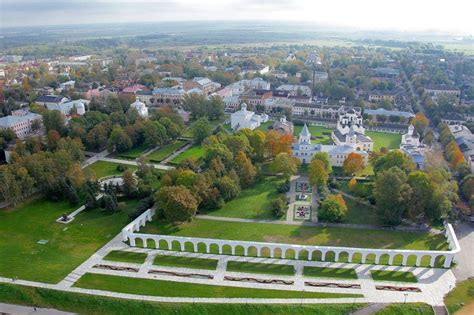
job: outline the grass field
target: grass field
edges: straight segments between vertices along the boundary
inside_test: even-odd
[[[406,303],[404,304],[391,304],[387,306],[381,310],[375,313],[375,315],[429,315],[434,314],[432,307],[430,305],[422,303]]]
[[[316,143],[322,143],[326,144],[327,143],[332,142],[331,137],[332,129],[326,127],[313,125],[308,125],[308,128],[311,134],[312,138],[317,138],[311,142]],[[297,138],[298,137],[303,127],[302,125],[295,125],[294,128],[294,134]],[[323,132],[328,133],[327,135],[323,134]]]
[[[175,151],[179,149],[186,144],[186,141],[177,140],[177,141],[167,144],[163,146],[159,149],[155,151],[147,156],[150,161],[153,162],[160,162],[170,155]]]
[[[138,146],[127,151],[122,153],[119,153],[118,156],[122,158],[129,159],[133,160],[141,156],[148,148],[148,147],[143,144],[139,146]]]
[[[446,306],[451,314],[452,314],[459,310],[463,308],[463,306],[470,307],[471,310],[474,309],[473,302],[474,304],[474,277],[469,279],[461,282],[457,284],[455,288],[450,293],[445,296],[444,301]]]
[[[122,262],[141,264],[144,263],[147,256],[147,254],[145,253],[141,253],[131,252],[125,251],[115,250],[110,252],[103,258],[104,260]]]
[[[128,213],[135,210],[137,201],[131,200],[126,203],[120,202],[121,211],[111,215],[99,209],[81,213],[68,226],[54,221],[64,213],[69,213],[78,207],[70,207],[67,201],[55,202],[43,199],[38,199],[24,204],[13,210],[0,211],[0,230],[2,235],[9,235],[0,239],[0,276],[7,277],[17,277],[21,279],[51,283],[56,283],[61,280],[76,267],[117,234],[128,222]],[[43,245],[36,243],[40,240],[48,240],[47,244]]]
[[[204,148],[199,144],[194,144],[188,149],[170,161],[170,164],[174,164],[176,165],[187,159],[192,157],[198,160],[204,155]]]
[[[188,257],[170,256],[161,255],[157,255],[153,263],[155,265],[168,266],[172,267],[191,268],[198,269],[215,270],[217,266],[218,261],[214,259],[209,259]]]
[[[388,149],[398,149],[400,145],[401,141],[401,134],[370,131],[366,131],[366,135],[371,137],[374,142],[373,152],[374,151],[378,152],[383,147],[387,148]]]
[[[405,282],[409,282],[414,283],[418,282],[416,276],[411,272],[389,271],[376,270],[372,270],[371,275],[374,281],[384,281]]]
[[[184,297],[223,298],[225,297],[244,298],[329,298],[356,297],[361,295],[312,292],[304,292],[280,290],[244,288],[237,287],[209,285],[148,279],[141,279],[107,275],[91,274],[86,274],[75,283],[75,287],[94,289],[125,293],[146,295],[151,296]]]
[[[310,277],[326,278],[343,279],[358,279],[355,269],[345,268],[335,268],[319,267],[315,267],[305,266],[303,270],[303,275]]]
[[[287,275],[289,276],[294,275],[295,271],[294,266],[290,265],[278,264],[256,263],[244,262],[232,261],[227,262],[227,271],[234,272],[253,273],[262,274],[283,275]]]
[[[146,233],[208,238],[267,242],[286,243],[310,245],[345,246],[352,247],[416,249],[447,250],[447,244],[442,234],[434,235],[429,233],[381,230],[364,230],[364,234],[359,230],[343,228],[299,226],[279,224],[228,222],[221,222],[213,220],[195,219],[191,222],[182,224],[178,226],[156,221],[149,222],[141,231]],[[211,252],[218,253],[217,248],[211,247]],[[354,255],[354,263],[361,259]],[[269,253],[263,251],[262,255],[268,257]],[[313,255],[313,260],[319,260],[317,255]],[[385,254],[380,263],[385,264]],[[198,247],[198,252],[204,252],[203,248]],[[373,263],[372,258],[368,257],[368,263]],[[225,255],[231,253],[224,248]],[[185,251],[192,251],[191,248],[186,247]],[[250,255],[255,255],[254,251],[250,251]],[[236,255],[243,255],[237,250]],[[180,250],[178,246],[172,250]],[[287,257],[293,257],[290,252]],[[300,259],[305,259],[303,253]],[[275,256],[280,257],[276,251]],[[327,260],[332,261],[328,255]],[[394,263],[400,263],[396,259]],[[159,244],[160,247],[165,245]]]
[[[346,197],[344,197],[348,210],[347,215],[343,223],[362,224],[367,224],[378,225],[379,223],[375,212],[375,208],[356,201]]]
[[[57,309],[82,314],[96,315],[123,314],[142,314],[146,315],[159,314],[202,315],[241,314],[251,315],[256,314],[273,314],[278,315],[295,314],[299,315],[312,314],[346,315],[364,306],[363,304],[280,304],[219,304],[197,303],[157,303],[133,300],[121,299],[65,292],[48,289],[29,287],[0,283],[0,301],[7,303]]]
[[[109,162],[103,161],[98,161],[86,167],[86,170],[91,170],[95,175],[97,179],[99,179],[103,177],[115,175],[120,175],[124,172],[117,170],[117,166],[120,165],[131,170],[136,170],[137,168],[136,166],[132,165],[128,165]]]
[[[240,195],[236,198],[228,202],[220,209],[219,209],[210,212],[208,213],[215,216],[260,219],[274,219],[275,217],[271,208],[271,203],[281,194],[277,192],[277,187],[284,182],[283,178],[272,176],[266,176],[249,188],[243,189]]]
[[[269,129],[269,127],[273,125],[274,121],[268,121],[264,123],[261,123],[259,127],[256,129],[263,131],[263,132],[267,132]]]

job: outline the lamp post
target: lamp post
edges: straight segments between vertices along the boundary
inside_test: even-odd
[[[404,304],[406,304],[406,298],[407,300],[408,293],[404,293]]]

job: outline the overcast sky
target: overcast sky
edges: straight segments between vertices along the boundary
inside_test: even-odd
[[[474,0],[314,0],[136,0],[0,0],[0,22],[3,26],[80,24],[84,23],[185,21],[198,20],[257,20],[300,21],[337,26],[350,26],[362,29],[393,29],[407,31],[439,30],[474,35]]]

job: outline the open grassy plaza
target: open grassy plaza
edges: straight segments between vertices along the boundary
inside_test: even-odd
[[[241,298],[330,298],[357,297],[361,295],[353,294],[325,293],[319,292],[306,292],[283,290],[259,289],[224,286],[199,284],[159,280],[143,279],[107,275],[91,274],[85,274],[75,285],[76,287],[103,290],[115,292],[147,295],[152,296],[185,297],[220,298],[226,297]]]
[[[187,141],[179,140],[178,140],[171,143],[165,145],[161,147],[147,156],[147,157],[150,161],[151,162],[160,162],[166,158],[174,152],[182,147],[187,144]]]
[[[396,133],[392,133],[372,131],[366,131],[366,135],[371,137],[374,142],[374,144],[373,151],[378,152],[383,147],[384,147],[390,150],[399,148],[401,141],[401,134]]]
[[[238,197],[228,202],[220,209],[214,210],[206,213],[215,216],[242,218],[257,219],[275,219],[275,215],[272,213],[271,204],[281,194],[277,192],[277,187],[283,183],[284,183],[284,178],[273,176],[266,176],[261,179],[250,188],[243,189]]]
[[[66,225],[55,222],[62,214],[71,212],[80,206],[71,207],[67,201],[55,202],[40,198],[22,204],[18,208],[0,212],[0,229],[4,237],[0,238],[0,276],[50,283],[56,283],[60,281],[76,267],[88,258],[109,240],[115,236],[128,221],[128,214],[134,210],[138,201],[132,200],[118,203],[121,211],[110,215],[99,209],[80,213],[72,222]],[[47,241],[46,244],[38,244],[40,240]]]
[[[102,315],[115,314],[178,314],[182,315],[209,314],[219,315],[224,314],[276,314],[280,315],[295,314],[319,314],[346,315],[366,305],[350,303],[344,304],[229,304],[195,303],[162,303],[113,298],[66,292],[55,290],[0,283],[0,300],[6,303],[10,303],[63,310],[80,314]]]
[[[133,165],[128,165],[116,163],[105,161],[97,161],[92,164],[86,167],[86,170],[90,170],[95,176],[98,180],[99,179],[107,176],[120,175],[124,172],[118,169],[118,166],[122,165],[123,169],[129,169],[133,171],[137,169],[137,167]]]
[[[446,295],[444,301],[446,306],[451,314],[452,314],[462,309],[465,313],[463,314],[467,314],[474,309],[474,278],[470,278],[461,282],[457,284],[456,288]]]

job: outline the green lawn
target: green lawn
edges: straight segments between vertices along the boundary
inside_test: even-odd
[[[383,147],[387,148],[388,149],[398,149],[400,145],[401,141],[401,134],[395,133],[391,133],[371,131],[366,131],[366,135],[370,137],[371,137],[374,142],[374,144],[373,151],[378,152]]]
[[[312,137],[317,138],[311,142],[316,143],[320,143],[327,144],[332,143],[331,137],[332,129],[326,127],[313,125],[308,125],[308,128],[310,132]],[[301,132],[303,125],[295,125],[294,128],[294,134],[297,138]],[[329,134],[323,134],[323,132],[327,133]]]
[[[378,315],[429,315],[434,314],[432,307],[430,305],[422,303],[407,303],[403,304],[391,304],[379,311],[374,314]]]
[[[194,144],[188,149],[170,161],[170,164],[174,164],[176,165],[187,159],[192,157],[198,160],[204,155],[204,148],[199,144]]]
[[[224,298],[324,298],[358,297],[361,295],[312,292],[304,292],[280,290],[244,288],[236,287],[199,284],[159,280],[141,279],[107,275],[91,274],[86,274],[76,282],[74,286],[83,288],[103,290],[115,292],[153,296],[182,297]]]
[[[375,211],[375,208],[362,203],[352,199],[344,197],[348,210],[347,215],[343,223],[362,224],[366,224],[379,225]]]
[[[197,303],[158,303],[124,299],[120,299],[67,292],[48,289],[30,287],[0,283],[0,302],[33,306],[44,308],[52,308],[82,314],[98,315],[121,314],[164,314],[197,315],[244,314],[248,315],[257,314],[273,314],[278,315],[295,314],[299,315],[312,314],[346,315],[365,306],[364,304],[291,304],[219,304]]]
[[[470,304],[471,310],[474,302],[474,278],[469,279],[461,282],[456,285],[456,286],[450,293],[445,296],[444,301],[446,306],[451,314],[452,314],[461,309],[465,305]]]
[[[433,235],[429,233],[379,230],[365,230],[361,234],[361,230],[342,228],[301,226],[278,224],[227,222],[221,222],[213,220],[195,219],[191,222],[182,224],[178,226],[154,220],[140,230],[145,233],[220,239],[299,244],[308,245],[361,247],[368,248],[383,248],[444,250],[448,249],[446,241],[442,234]],[[380,264],[388,263],[386,255],[381,258]],[[269,250],[263,250],[262,256],[269,257]],[[360,255],[354,255],[354,262],[360,262]],[[218,253],[217,248],[211,245],[211,253]],[[223,253],[230,254],[230,250],[224,246]],[[368,263],[373,263],[374,257],[368,256]],[[249,255],[256,255],[255,250],[251,248]],[[238,247],[235,254],[244,255]],[[204,248],[198,246],[198,252],[204,252]],[[313,260],[321,260],[317,255],[313,255]],[[295,257],[290,251],[286,258]],[[193,251],[190,247],[186,246],[184,251]],[[301,254],[299,259],[305,259],[306,255]],[[275,256],[280,258],[281,254],[276,251]],[[165,249],[164,244],[159,243],[159,247]],[[341,261],[348,258],[341,255]],[[181,248],[173,246],[173,251]],[[402,263],[396,259],[395,263]],[[327,260],[331,261],[329,254]]]
[[[215,210],[208,213],[214,216],[260,219],[274,219],[275,217],[272,212],[271,205],[274,200],[281,194],[277,192],[277,187],[283,183],[284,183],[284,179],[280,177],[270,176],[265,176],[251,187],[246,189],[243,189],[240,195],[236,198],[228,202],[220,209]]]
[[[227,271],[233,272],[252,273],[263,274],[282,275],[286,275],[290,276],[295,274],[295,269],[293,265],[276,264],[260,263],[241,262],[235,261],[229,261],[227,264]]]
[[[190,268],[211,270],[215,270],[217,266],[218,260],[212,259],[197,258],[189,257],[169,256],[161,255],[157,255],[153,263],[155,265],[168,266],[173,267]]]
[[[371,275],[374,281],[386,281],[405,282],[409,282],[414,283],[418,282],[416,276],[411,272],[390,271],[376,270],[371,270]]]
[[[132,170],[132,171],[137,169],[137,167],[133,165],[128,165],[115,163],[111,162],[102,161],[98,161],[86,167],[86,170],[88,170],[92,171],[95,175],[97,179],[99,179],[103,177],[115,175],[120,175],[124,172],[122,172],[116,169],[118,165],[122,165],[124,168]]]
[[[142,145],[135,147],[125,152],[121,153],[118,154],[118,156],[122,158],[129,159],[133,160],[141,156],[148,148],[148,147],[143,144]]]
[[[26,203],[13,210],[0,211],[0,231],[3,236],[9,236],[0,238],[0,277],[17,277],[21,279],[51,283],[57,283],[117,234],[128,222],[128,214],[134,210],[138,201],[129,201],[125,204],[120,202],[121,211],[111,215],[99,209],[81,213],[71,223],[66,225],[54,221],[63,214],[75,210],[78,206],[70,207],[67,201],[55,202],[43,199],[38,199]],[[48,240],[47,244],[43,245],[36,243],[40,240]]]
[[[153,162],[160,162],[170,155],[175,151],[179,149],[186,144],[186,141],[178,140],[177,141],[167,144],[163,146],[159,149],[155,151],[147,156],[150,161]]]
[[[129,263],[143,264],[144,263],[147,256],[147,254],[145,253],[141,253],[125,251],[115,250],[110,252],[102,259],[110,261],[126,262]]]
[[[303,270],[303,275],[310,277],[326,278],[343,279],[358,279],[355,269],[345,268],[337,268],[319,267],[315,267],[305,266]]]

